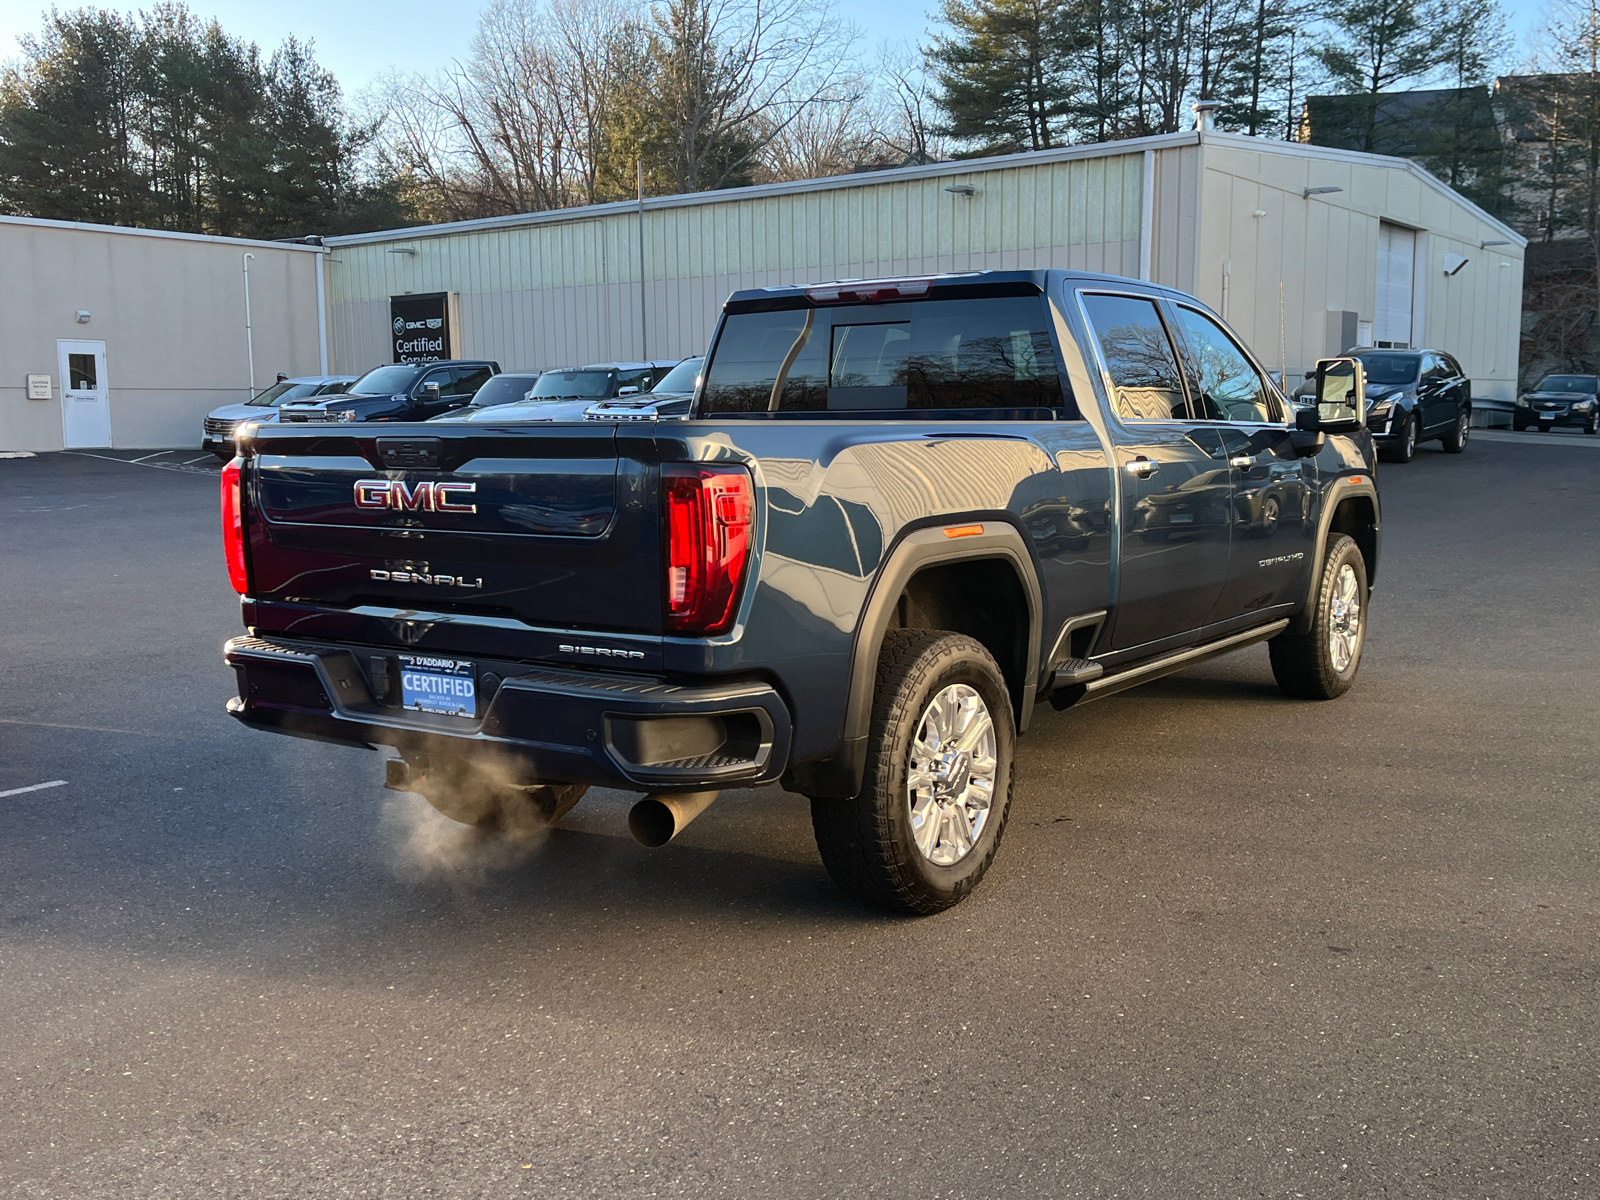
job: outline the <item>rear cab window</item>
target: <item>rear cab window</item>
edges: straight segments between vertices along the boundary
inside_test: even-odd
[[[1079,294],[1111,383],[1113,408],[1123,421],[1178,421],[1191,419],[1176,353],[1155,301],[1147,297],[1086,292]]]
[[[988,419],[1076,419],[1077,410],[1063,382],[1044,296],[1037,292],[1027,295],[993,295],[840,305],[797,306],[764,311],[731,311],[725,316],[704,374],[700,413],[736,416],[848,413],[865,417],[965,416]]]

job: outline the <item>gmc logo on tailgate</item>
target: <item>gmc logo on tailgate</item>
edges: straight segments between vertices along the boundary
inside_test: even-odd
[[[389,509],[407,511],[475,514],[478,507],[468,499],[476,494],[476,483],[438,483],[427,481],[410,484],[398,480],[376,479],[361,479],[354,483],[354,504],[359,509]]]

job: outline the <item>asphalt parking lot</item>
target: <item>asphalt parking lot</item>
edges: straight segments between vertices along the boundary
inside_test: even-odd
[[[934,919],[889,920],[842,899],[816,859],[805,801],[774,790],[729,794],[665,851],[638,848],[623,827],[629,797],[594,792],[534,851],[471,844],[417,800],[382,791],[378,755],[247,732],[222,713],[234,682],[218,651],[238,623],[218,544],[214,469],[64,455],[0,462],[0,1088],[0,1194],[21,1197],[625,1196],[1590,1197],[1600,1194],[1600,802],[1594,746],[1600,702],[1600,440],[1565,433],[1476,436],[1464,457],[1425,447],[1411,465],[1382,468],[1386,544],[1363,670],[1352,694],[1329,705],[1281,699],[1262,646],[1064,715],[1043,709],[1019,747],[1018,799],[998,864],[972,900]]]

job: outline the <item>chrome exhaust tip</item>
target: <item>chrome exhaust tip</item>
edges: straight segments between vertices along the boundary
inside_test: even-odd
[[[670,842],[714,801],[721,792],[717,790],[695,792],[647,795],[633,806],[628,817],[629,830],[636,841],[647,847],[658,848]]]

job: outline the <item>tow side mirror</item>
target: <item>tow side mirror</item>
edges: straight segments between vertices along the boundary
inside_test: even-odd
[[[437,382],[426,382],[423,386],[421,399],[426,403],[430,404],[435,403],[440,399],[441,391],[441,385]]]
[[[630,385],[618,388],[618,397],[622,396],[635,395],[639,393],[640,387]]]
[[[1365,427],[1367,410],[1365,391],[1364,369],[1359,360],[1353,358],[1319,359],[1316,371],[1315,395],[1316,405],[1300,411],[1297,415],[1296,427],[1306,431],[1309,422],[1315,422],[1308,428],[1327,433],[1353,433]]]

